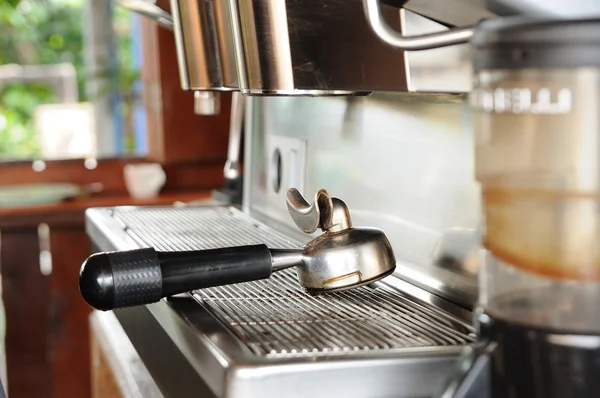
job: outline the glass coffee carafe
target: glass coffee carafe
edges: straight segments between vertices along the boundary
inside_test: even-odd
[[[462,384],[455,383],[454,396],[530,398],[600,397],[600,19],[547,21],[518,18],[484,21],[477,29],[472,41],[475,73],[475,88],[471,96],[471,106],[474,111],[476,142],[476,176],[482,187],[484,223],[483,245],[488,251],[480,269],[480,293],[476,319],[478,342]]]

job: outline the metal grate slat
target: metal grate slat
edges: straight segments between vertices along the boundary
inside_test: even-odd
[[[270,279],[194,291],[192,296],[229,327],[231,331],[257,355],[269,357],[284,357],[324,355],[334,352],[352,352],[372,350],[393,350],[412,347],[456,346],[472,343],[472,329],[461,324],[437,309],[414,301],[400,292],[386,287],[361,287],[353,290],[317,296],[309,296],[299,286],[293,268],[273,274]],[[194,250],[264,243],[273,248],[298,248],[300,243],[230,207],[116,208],[113,215],[141,245],[152,246],[159,250]]]

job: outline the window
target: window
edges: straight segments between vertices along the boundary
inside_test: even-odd
[[[0,161],[35,159],[91,158],[100,157],[144,156],[146,151],[144,110],[141,105],[141,83],[140,76],[141,50],[138,17],[116,7],[108,0],[0,0],[0,117]]]

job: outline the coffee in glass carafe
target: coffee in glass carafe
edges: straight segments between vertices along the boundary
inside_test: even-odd
[[[475,73],[475,88],[470,98],[475,115],[476,150],[476,176],[482,187],[485,227],[483,242],[488,254],[480,269],[480,308],[476,311],[480,346],[486,346],[490,361],[490,392],[493,397],[600,397],[600,317],[600,19],[547,21],[518,18],[484,21],[478,28],[472,41]]]

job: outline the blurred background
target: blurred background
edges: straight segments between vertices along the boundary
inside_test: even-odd
[[[140,97],[141,32],[139,18],[109,1],[89,3],[83,0],[3,0],[0,4],[0,76],[0,160],[49,159],[106,156],[144,155],[146,151],[144,128],[145,117]]]
[[[92,384],[93,374],[103,374],[101,355],[88,319],[91,309],[81,298],[78,287],[79,268],[92,249],[85,231],[85,210],[91,207],[186,204],[210,199],[212,190],[224,187],[223,168],[226,160],[231,96],[223,94],[220,115],[201,116],[194,113],[194,94],[181,88],[173,32],[122,8],[117,0],[0,0],[0,265],[2,298],[0,302],[0,379],[11,398],[56,397],[76,398],[114,396],[105,392],[112,384],[99,375],[100,383]],[[166,10],[170,10],[168,0],[151,0]]]

